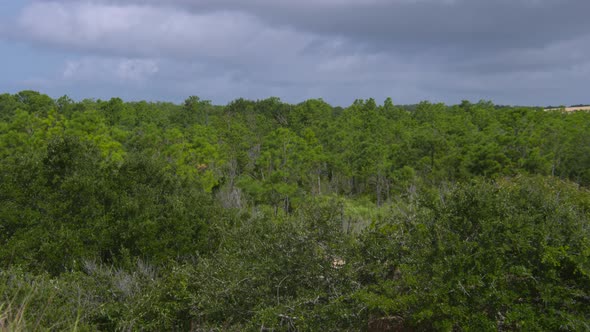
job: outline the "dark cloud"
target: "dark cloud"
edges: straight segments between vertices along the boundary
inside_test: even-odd
[[[288,99],[322,97],[345,105],[356,97],[393,97],[403,102],[431,99],[454,102],[464,99],[494,99],[501,103],[520,103],[541,100],[535,103],[558,104],[585,97],[584,78],[590,74],[590,19],[590,0],[357,0],[193,0],[129,0],[125,1],[109,0],[88,2],[58,0],[54,1],[33,1],[24,7],[10,34],[39,47],[49,47],[78,55],[64,64],[62,80],[93,76],[92,68],[116,68],[97,74],[106,85],[109,77],[125,79],[136,86],[146,86],[152,91],[173,87],[179,91],[200,89],[220,99],[278,94]]]
[[[362,43],[370,43],[377,49],[393,50],[398,49],[422,50],[451,49],[456,48],[481,52],[499,49],[514,48],[540,47],[565,38],[575,38],[590,31],[590,22],[587,18],[587,14],[590,10],[590,2],[586,1],[541,2],[537,4],[530,4],[520,1],[488,1],[468,0],[448,4],[424,2],[419,3],[385,4],[353,9],[341,8],[306,16],[301,14],[299,21],[295,15],[286,14],[279,18],[275,15],[265,15],[279,23],[290,19],[293,25],[323,34],[342,35]]]
[[[434,50],[442,48],[484,51],[498,49],[539,47],[565,39],[574,39],[590,32],[590,21],[587,16],[590,11],[590,1],[583,0],[416,0],[364,1],[360,0],[278,1],[207,0],[203,1],[174,0],[163,3],[155,0],[151,3],[167,6],[183,6],[196,12],[232,11],[247,12],[274,26],[288,26],[294,29],[324,36],[343,37],[362,44],[370,44],[373,48],[388,50]],[[133,1],[118,1],[127,4]]]

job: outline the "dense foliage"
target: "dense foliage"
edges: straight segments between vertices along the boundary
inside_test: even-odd
[[[254,101],[239,99],[221,107],[191,96],[183,104],[89,100],[75,102],[66,96],[56,99],[31,91],[0,95],[0,330],[168,330],[217,331],[348,330],[393,331],[416,330],[590,330],[590,113],[568,113],[521,107],[497,107],[488,101],[450,106],[426,103],[398,108],[390,99],[378,106],[373,99],[359,100],[347,108],[333,107],[321,100],[309,100],[293,106],[276,98]]]

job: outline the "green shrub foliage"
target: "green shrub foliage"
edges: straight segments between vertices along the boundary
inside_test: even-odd
[[[433,331],[590,330],[590,143],[590,115],[585,112],[566,113],[523,107],[498,107],[489,102],[395,106],[390,98],[381,106],[373,100],[357,100],[347,108],[333,107],[320,99],[292,105],[275,98],[254,101],[239,99],[221,107],[194,96],[181,104],[90,100],[76,102],[66,96],[56,100],[34,91],[0,95],[0,330],[153,331]]]

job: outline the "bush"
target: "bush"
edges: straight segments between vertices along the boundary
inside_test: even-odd
[[[370,233],[400,238],[399,234],[405,234],[405,240],[392,243],[379,243],[374,245],[390,248],[396,272],[390,275],[382,276],[376,285],[369,285],[357,294],[356,298],[378,315],[397,315],[405,318],[405,324],[416,328],[430,330],[452,329],[469,330],[529,329],[536,330],[584,330],[588,328],[590,296],[590,235],[588,212],[590,197],[587,191],[578,189],[575,185],[548,178],[512,178],[493,183],[477,181],[442,191],[438,199],[422,201],[420,213],[415,218],[395,219],[374,229]]]

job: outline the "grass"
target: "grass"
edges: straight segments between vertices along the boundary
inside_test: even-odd
[[[27,304],[30,299],[31,298],[27,297],[20,304],[16,305],[13,304],[14,300],[9,302],[0,304],[0,332],[4,332],[13,331],[17,332],[20,331],[29,331],[28,325],[26,320],[25,315]]]
[[[75,321],[71,316],[68,322],[67,317],[61,317],[62,322],[55,322],[51,325],[50,319],[46,315],[48,310],[55,306],[54,300],[55,294],[47,291],[53,287],[42,282],[38,284],[35,280],[24,283],[17,287],[12,289],[8,288],[0,289],[0,332],[41,331],[79,331],[80,322],[82,314],[81,300],[79,297],[77,307]],[[35,302],[41,300],[41,304]]]

